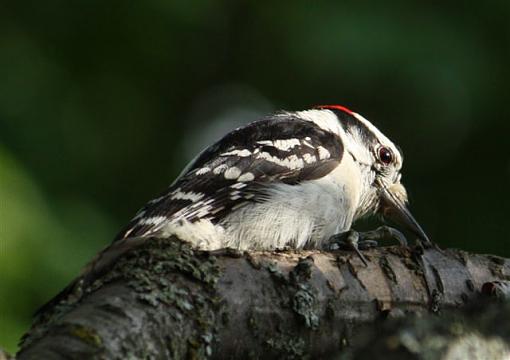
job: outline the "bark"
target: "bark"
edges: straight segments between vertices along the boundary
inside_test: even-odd
[[[353,252],[292,251],[249,253],[228,252],[222,255],[214,255],[192,249],[186,244],[176,239],[152,239],[121,258],[112,269],[86,289],[79,289],[65,301],[38,317],[24,339],[17,359],[96,359],[239,358],[304,358],[331,357],[342,353],[346,356],[345,348],[359,337],[361,327],[382,318],[400,318],[404,315],[434,313],[447,313],[468,303],[479,295],[484,283],[510,280],[510,261],[501,257],[471,254],[458,250],[449,250],[391,247],[373,249],[364,253],[370,261],[366,267]]]
[[[358,334],[355,345],[342,355],[341,360],[353,360],[378,359],[383,353],[385,359],[420,360],[432,359],[453,360],[463,360],[467,359],[478,360],[510,360],[510,305],[509,301],[501,302],[496,302],[480,299],[461,310],[446,313],[441,316],[431,316],[400,318],[374,324]]]

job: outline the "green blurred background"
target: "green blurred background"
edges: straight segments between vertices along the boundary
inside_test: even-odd
[[[389,3],[285,1],[275,2],[249,1],[75,1],[1,1],[0,5],[0,345],[14,352],[18,338],[29,325],[33,311],[67,284],[96,252],[111,241],[117,230],[146,202],[165,188],[199,149],[228,129],[278,109],[300,110],[321,103],[343,103],[367,117],[405,150],[404,180],[411,195],[413,212],[431,238],[445,247],[510,256],[507,227],[510,204],[509,120],[510,6],[509,1],[412,3],[402,0]]]

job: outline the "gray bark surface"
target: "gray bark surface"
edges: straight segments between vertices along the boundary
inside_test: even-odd
[[[405,317],[372,324],[357,335],[356,342],[350,349],[342,354],[340,360],[390,359],[421,360],[433,359],[450,360],[510,360],[510,305],[509,301],[497,302],[482,298],[460,310],[445,312],[441,316]]]
[[[123,256],[113,268],[87,288],[77,289],[69,298],[38,317],[25,337],[16,359],[89,359],[270,358],[326,358],[345,353],[344,349],[357,340],[360,328],[379,319],[407,317],[414,314],[445,313],[469,303],[478,296],[484,283],[510,280],[510,261],[497,256],[469,254],[460,250],[414,249],[395,247],[382,247],[363,252],[370,261],[367,266],[352,252],[291,251],[212,254],[195,250],[177,239],[153,239]]]

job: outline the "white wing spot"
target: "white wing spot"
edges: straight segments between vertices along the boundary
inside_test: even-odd
[[[211,199],[207,199],[209,200],[203,201],[202,200],[201,205],[208,205],[214,202],[216,200],[213,198]]]
[[[235,167],[230,167],[232,168],[228,168],[224,173],[225,180],[226,179],[236,179],[241,175],[241,171],[239,168]]]
[[[157,225],[168,219],[164,216],[156,216],[154,217],[143,218],[136,224],[141,225]]]
[[[270,155],[270,154],[266,152],[262,152],[257,155],[257,158],[261,158],[267,160],[276,164],[282,166],[286,167],[290,169],[298,169],[303,168],[304,164],[304,163],[303,159],[299,158],[295,155],[294,154],[284,159],[281,159]]]
[[[316,162],[317,160],[315,156],[308,153],[305,153],[303,156],[304,161],[308,164],[310,164]]]
[[[253,173],[249,172],[247,172],[238,177],[237,181],[244,182],[246,182],[254,180],[255,177]]]
[[[308,141],[312,140],[308,137],[306,139],[302,141],[303,144],[313,149],[314,149],[314,146]]]
[[[283,140],[275,140],[274,143],[274,147],[278,148],[280,150],[286,151],[296,146],[298,146],[300,145],[300,141],[297,139],[287,139]]]
[[[202,175],[207,173],[212,170],[208,167],[205,167],[201,168],[196,171],[196,175]]]
[[[240,189],[247,186],[247,184],[240,182],[236,183],[235,183],[230,186],[232,188],[236,189]]]
[[[171,197],[171,199],[190,200],[194,202],[198,201],[204,197],[204,194],[192,192],[193,191],[187,192],[183,192],[178,189],[178,190],[173,193]]]
[[[213,173],[217,175],[221,173],[227,169],[229,167],[225,164],[222,164],[220,165],[215,168],[214,167]]]
[[[330,157],[330,152],[325,148],[321,146],[319,146],[318,149],[319,157],[321,160],[326,159]]]
[[[242,198],[241,192],[236,190],[232,192],[229,197],[230,197],[231,200],[235,200],[234,201],[239,199]]]
[[[281,139],[272,141],[268,140],[265,140],[257,141],[258,144],[263,145],[267,145],[272,146],[280,150],[285,151],[286,151],[296,146],[300,146],[300,140],[296,139]]]
[[[251,155],[252,154],[251,151],[247,150],[248,149],[245,149],[241,150],[235,150],[228,152],[220,154],[220,156],[233,156],[231,155],[242,157],[247,157]]]
[[[165,195],[161,196],[157,198],[153,199],[148,202],[148,204],[154,204],[159,202],[167,196],[168,195]]]
[[[225,208],[224,206],[220,206],[216,208],[215,207],[212,211],[211,209],[210,212],[211,214],[215,214],[221,211]]]
[[[123,236],[124,239],[128,237],[130,233],[135,229],[133,228],[132,228],[127,231],[126,232]]]
[[[134,220],[138,219],[144,216],[146,212],[145,210],[140,210],[135,216],[133,219]]]
[[[198,209],[194,215],[199,218],[203,218],[210,214],[210,206],[209,206],[202,208]]]

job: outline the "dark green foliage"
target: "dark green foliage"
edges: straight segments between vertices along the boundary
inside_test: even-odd
[[[446,247],[510,256],[506,227],[510,206],[510,166],[508,146],[509,118],[508,95],[510,52],[508,37],[509,2],[499,1],[479,3],[411,3],[403,0],[390,3],[281,1],[277,2],[231,1],[146,1],[142,2],[56,1],[48,2],[2,1],[0,12],[0,345],[15,352],[17,338],[28,328],[31,313],[73,279],[85,263],[114,237],[140,206],[163,190],[202,146],[230,128],[277,109],[303,109],[319,103],[342,103],[365,115],[401,146],[405,152],[404,183],[408,185],[413,212],[433,240]]]

